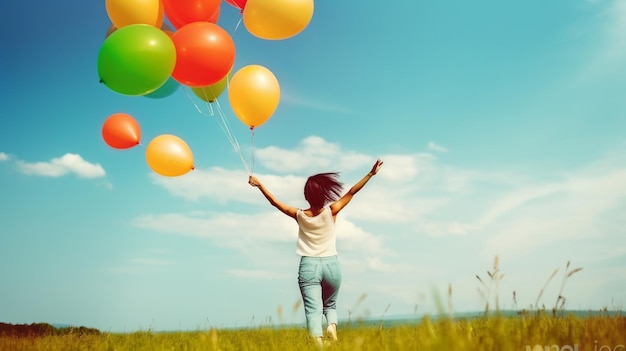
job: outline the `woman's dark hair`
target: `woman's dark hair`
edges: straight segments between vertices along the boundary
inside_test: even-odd
[[[320,208],[324,206],[329,202],[337,200],[340,196],[343,189],[343,184],[338,181],[339,173],[333,172],[329,172],[327,173],[322,173],[311,176],[308,178],[304,188],[304,193],[305,199],[310,203],[311,207]]]

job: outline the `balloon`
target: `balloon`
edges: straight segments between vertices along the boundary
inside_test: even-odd
[[[209,18],[208,21],[209,22],[217,24],[218,21],[220,16],[220,11],[221,11],[219,6],[218,6],[212,17]]]
[[[171,37],[172,34],[173,36],[174,30],[166,23],[164,21],[160,28],[163,31]],[[117,30],[117,26],[116,28],[115,25],[111,24],[107,30],[107,32],[105,34],[105,39],[109,37],[111,34]]]
[[[278,81],[272,72],[268,69],[259,65],[250,65],[242,68],[236,72],[230,81],[229,90],[229,100],[234,113],[242,122],[252,128],[259,126],[269,119],[277,107],[280,99],[280,87]]]
[[[136,24],[123,27],[113,32],[104,42],[100,50],[98,58],[98,71],[101,82],[114,91],[128,95],[145,95],[157,89],[165,83],[172,73],[176,63],[176,50],[170,37],[160,29],[149,25]]]
[[[144,95],[144,96],[149,98],[158,99],[167,97],[171,95],[179,88],[180,84],[173,79],[174,78],[169,78],[163,85],[156,90],[148,94]]]
[[[106,0],[106,11],[111,21],[116,28],[120,28],[132,24],[146,24],[158,27],[162,25],[164,17],[164,8],[160,0]]]
[[[109,37],[111,34],[117,30],[117,26],[116,28],[115,25],[111,24],[107,30],[107,32],[105,34],[105,39]]]
[[[118,149],[125,149],[133,147],[139,144],[141,136],[141,133],[139,125],[133,117],[124,113],[116,113],[109,116],[105,121],[102,128],[102,136],[104,140],[110,147]]]
[[[229,75],[227,75],[216,83],[212,85],[205,87],[192,87],[192,90],[196,96],[203,100],[207,102],[214,102],[222,93],[228,84]]]
[[[236,8],[241,10],[242,12],[245,7],[247,0],[225,0],[227,3]]]
[[[202,87],[212,85],[226,76],[233,66],[235,58],[235,45],[230,35],[223,29],[214,23],[204,22],[194,22],[184,26],[175,32],[172,39],[176,48],[176,64],[172,75],[179,83],[194,87]]]
[[[248,31],[252,34],[262,39],[277,40],[285,39],[294,36],[307,27],[313,15],[314,8],[314,4],[313,0],[247,0],[243,13],[243,22]]]
[[[202,21],[216,23],[219,17],[220,7],[221,0],[162,0],[165,8],[165,14],[174,27],[180,28],[187,24],[198,21]]]
[[[146,149],[146,160],[150,168],[158,174],[171,177],[183,175],[193,169],[193,156],[190,148],[182,139],[174,135],[168,134],[162,134],[151,140]]]

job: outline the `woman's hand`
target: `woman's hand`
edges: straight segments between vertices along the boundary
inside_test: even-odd
[[[271,205],[275,207],[283,213],[293,218],[296,218],[297,211],[298,209],[294,207],[289,206],[277,200],[262,184],[255,176],[250,175],[248,182],[251,186],[258,188]]]
[[[255,176],[250,175],[249,177],[249,181],[248,182],[251,186],[255,187],[259,187],[261,183],[260,182]]]
[[[377,160],[373,166],[371,171],[370,172],[371,176],[372,175],[378,174],[377,173],[382,165],[383,165],[383,161],[382,161],[379,159],[377,159]]]

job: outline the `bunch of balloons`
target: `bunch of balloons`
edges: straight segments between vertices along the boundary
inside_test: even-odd
[[[193,155],[187,144],[179,137],[169,134],[164,134],[154,138],[148,145],[146,151],[146,159],[149,166],[157,173],[166,176],[178,176],[186,173],[193,168]],[[141,130],[137,121],[131,116],[125,113],[114,113],[107,118],[103,124],[102,129],[102,136],[105,142],[111,147],[117,149],[128,149],[140,144],[141,134]]]
[[[209,103],[214,102],[224,91],[228,91],[228,99],[236,117],[252,130],[266,122],[276,110],[280,99],[280,87],[277,79],[268,68],[258,65],[245,66],[232,73],[236,56],[235,44],[230,34],[217,24],[220,15],[222,0],[105,0],[107,14],[112,23],[99,52],[97,65],[100,81],[113,91],[125,95],[161,98],[172,94],[180,84],[189,88],[196,96]],[[312,17],[314,8],[313,0],[224,0],[231,6],[240,10],[245,28],[254,36],[268,40],[280,40],[293,37],[306,28]],[[156,173],[166,176],[180,176],[193,169],[193,156],[187,144],[177,136],[165,134],[154,138],[148,145],[146,152],[147,163]],[[110,146],[117,149],[129,148],[139,144],[140,132],[138,123],[128,114],[118,113],[108,117],[102,128],[103,139]],[[166,18],[174,29],[165,23]]]

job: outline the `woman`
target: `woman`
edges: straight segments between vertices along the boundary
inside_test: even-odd
[[[299,226],[299,230],[296,253],[301,256],[298,275],[298,281],[303,301],[308,331],[318,344],[322,345],[322,314],[327,318],[327,335],[335,341],[337,338],[337,325],[336,300],[341,281],[341,275],[337,258],[335,227],[336,215],[351,201],[353,196],[378,172],[384,162],[377,160],[369,173],[349,189],[347,193],[340,197],[343,187],[338,180],[338,173],[323,173],[314,175],[308,178],[304,188],[304,196],[309,204],[309,208],[303,210],[285,204],[277,200],[255,176],[249,176],[249,185],[258,188],[269,202],[280,211],[296,220]]]

